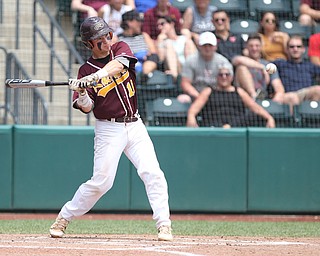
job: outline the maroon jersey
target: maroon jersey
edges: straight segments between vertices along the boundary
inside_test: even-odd
[[[107,64],[111,60],[121,57],[127,58],[130,63],[128,68],[125,66],[121,72],[114,76],[103,77],[94,88],[87,88],[88,95],[94,102],[94,106],[93,110],[94,116],[98,119],[106,119],[122,117],[133,117],[137,112],[136,81],[135,64],[137,61],[128,45],[124,42],[120,41],[112,45],[109,56],[106,58],[97,60],[90,57],[87,62],[80,67],[78,75],[78,79],[96,72]],[[79,93],[75,92],[73,96],[73,100],[77,99]],[[77,104],[73,106],[77,109]]]

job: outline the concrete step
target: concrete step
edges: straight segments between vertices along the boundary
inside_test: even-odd
[[[3,22],[0,26],[1,35],[0,36],[0,45],[7,47],[9,51],[14,52],[31,77],[37,79],[49,80],[49,71],[50,50],[42,40],[37,33],[37,51],[36,74],[32,75],[33,69],[32,63],[33,53],[33,1],[29,0],[20,0],[19,47],[20,49],[15,50],[16,38],[16,1],[8,0],[2,0],[3,16]],[[46,101],[48,108],[48,121],[49,125],[68,125],[68,114],[70,110],[70,105],[71,99],[68,86],[63,87],[41,88],[38,90]],[[36,21],[38,25],[43,32],[46,38],[50,38],[50,24],[49,20],[38,5]],[[67,66],[69,56],[64,42],[55,29],[54,42],[55,47],[58,51],[58,54]],[[87,125],[87,116],[79,111],[71,109],[72,115],[72,125]],[[68,81],[68,77],[55,61],[54,70],[54,76],[53,81]],[[73,32],[71,17],[62,20],[61,26],[72,42]],[[44,0],[50,4],[50,9],[55,17],[56,10],[55,7],[56,1],[48,0]],[[80,64],[72,64],[72,77],[76,78]],[[0,81],[4,81],[5,77],[5,67],[0,66]],[[0,106],[4,99],[4,90],[0,90]],[[4,54],[0,52],[0,61],[4,64]],[[53,100],[50,102],[50,91],[52,88]],[[94,124],[94,116],[90,115],[91,124]]]
[[[15,49],[16,39],[15,37],[9,36],[1,36],[0,39],[0,45],[10,49]],[[31,49],[32,46],[33,48],[33,37],[31,36],[27,36],[29,37],[20,37],[19,40],[19,48],[23,48],[28,47]],[[65,43],[60,37],[54,39],[54,43],[55,49],[60,50],[66,50],[67,48]],[[43,45],[44,47],[44,43],[42,39],[40,39],[37,35],[37,39],[36,43],[39,45]]]

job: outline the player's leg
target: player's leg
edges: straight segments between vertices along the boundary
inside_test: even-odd
[[[54,237],[62,237],[67,224],[65,221],[70,222],[74,217],[83,215],[90,210],[101,197],[103,195],[112,187],[114,181],[119,160],[127,142],[127,133],[124,124],[107,122],[101,121],[97,121],[95,129],[95,139],[94,148],[95,152],[94,157],[94,162],[93,175],[90,180],[80,186],[74,195],[71,201],[67,202],[62,208],[55,223],[53,225],[50,230],[50,234]],[[63,230],[61,230],[61,223],[64,224]]]
[[[165,233],[163,237],[159,236],[159,240],[172,240],[170,214],[168,200],[168,186],[163,172],[160,167],[152,142],[143,123],[141,120],[127,125],[129,140],[128,144],[124,151],[127,156],[137,169],[138,174],[144,183],[149,202],[153,211],[153,218],[156,222],[157,229],[161,231],[163,226],[166,230],[162,230]]]

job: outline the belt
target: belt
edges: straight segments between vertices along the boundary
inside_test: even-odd
[[[139,119],[136,117],[120,117],[116,118],[111,118],[106,120],[113,122],[126,123],[136,122]]]

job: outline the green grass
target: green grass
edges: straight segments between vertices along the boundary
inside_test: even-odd
[[[279,237],[320,237],[320,222],[228,222],[206,221],[174,221],[173,224],[174,235],[206,236],[236,236]],[[67,234],[155,234],[155,225],[153,221],[131,220],[75,220],[68,225]],[[49,228],[53,220],[0,220],[0,234],[47,234]]]

